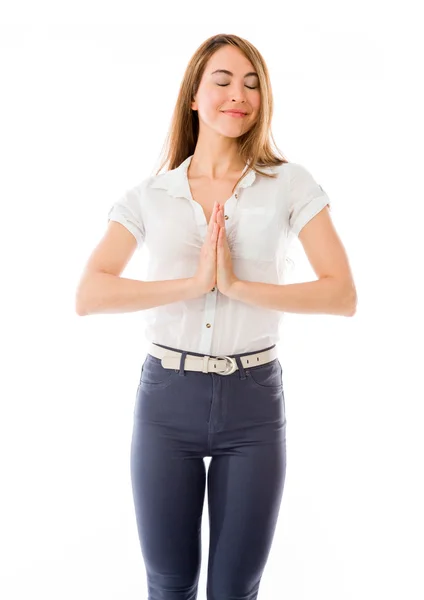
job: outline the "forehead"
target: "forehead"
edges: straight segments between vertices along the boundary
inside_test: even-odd
[[[222,68],[226,68],[236,74],[236,71],[240,71],[241,76],[246,72],[255,70],[252,63],[250,61],[239,49],[229,45],[224,45],[213,54],[208,61],[206,71],[209,74],[216,69]]]

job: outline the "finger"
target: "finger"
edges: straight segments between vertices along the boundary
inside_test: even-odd
[[[222,206],[221,206],[218,201],[216,208],[216,211],[214,212],[214,216],[217,222],[219,223],[220,221],[220,217],[222,210]]]
[[[213,230],[213,226],[216,221],[216,216],[218,209],[218,201],[215,201],[208,228],[211,233]]]
[[[215,244],[216,244],[218,238],[219,232],[219,227],[217,223],[215,223],[213,228],[212,235],[212,243]]]

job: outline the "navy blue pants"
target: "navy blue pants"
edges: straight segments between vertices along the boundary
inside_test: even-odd
[[[179,370],[162,368],[160,359],[148,354],[143,363],[135,401],[131,453],[131,477],[138,533],[147,576],[148,600],[196,600],[201,563],[201,524],[205,493],[206,473],[204,458],[211,457],[207,475],[210,543],[208,561],[207,600],[256,600],[262,575],[272,544],[283,492],[286,468],[286,418],[281,365],[278,358],[267,364],[244,369],[238,354],[234,356],[240,369],[228,376],[183,370],[184,352]]]

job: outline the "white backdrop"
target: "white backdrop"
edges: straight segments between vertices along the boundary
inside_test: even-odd
[[[142,312],[78,316],[75,311],[75,291],[87,258],[106,230],[108,210],[116,198],[156,170],[183,72],[194,51],[210,34],[237,33],[257,46],[269,66],[275,101],[274,138],[287,159],[304,165],[332,198],[332,218],[348,254],[358,292],[358,308],[354,318],[286,313],[280,346],[287,415],[287,474],[277,530],[259,590],[259,600],[359,600],[423,598],[423,466],[422,305],[423,129],[422,28],[410,1],[394,6],[374,1],[354,3],[281,1],[272,3],[158,3],[147,11],[140,2],[50,2],[2,4],[0,27],[1,105],[1,292],[0,517],[0,596],[5,599],[132,600],[147,598],[145,572],[137,534],[131,488],[129,458],[134,400],[141,366],[147,351]],[[297,239],[289,254],[295,262],[286,283],[316,279]],[[206,494],[202,530],[203,556],[198,598],[204,600],[209,539]],[[135,254],[122,276],[142,279],[146,263],[142,252]]]

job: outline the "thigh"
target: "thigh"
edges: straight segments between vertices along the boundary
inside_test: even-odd
[[[155,406],[166,402],[165,394],[173,394],[172,385],[167,388],[140,385],[137,391],[131,446],[131,480],[139,539],[145,565],[150,599],[192,598],[190,590],[197,585],[200,570],[201,550],[201,521],[205,491],[205,465],[202,458],[185,456],[175,450],[181,446],[178,429],[172,427],[169,421],[164,423],[160,412],[155,412]]]
[[[280,508],[284,485],[286,469],[286,442],[285,437],[278,436],[269,442],[263,441],[256,445],[247,443],[226,455],[212,457],[208,473],[208,494],[210,529],[210,539],[207,593],[208,600],[216,600],[221,598],[242,597],[251,600],[256,599],[263,571],[271,548]]]

